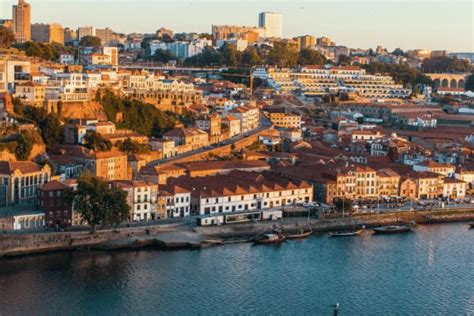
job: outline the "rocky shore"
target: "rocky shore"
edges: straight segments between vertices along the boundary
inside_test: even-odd
[[[278,221],[259,222],[205,227],[194,227],[178,224],[99,231],[93,234],[86,232],[72,232],[21,234],[6,234],[0,235],[0,257],[8,257],[53,251],[70,250],[91,250],[106,251],[124,249],[152,248],[161,249],[196,249],[221,244],[250,241],[258,234],[271,231],[276,227],[286,232],[290,233],[303,228],[311,228],[314,234],[321,234],[326,232],[352,229],[357,226],[364,226],[368,228],[405,222],[416,222],[420,224],[428,224],[454,222],[465,222],[474,221],[474,209],[458,211],[433,211],[381,214],[358,216],[342,218],[326,219],[288,218]]]

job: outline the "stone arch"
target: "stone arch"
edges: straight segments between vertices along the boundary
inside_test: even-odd
[[[441,83],[441,86],[444,87],[448,87],[449,86],[449,82],[448,79],[443,79]]]
[[[440,85],[440,79],[435,79],[433,82],[434,88],[438,88]]]
[[[464,79],[460,79],[458,82],[458,87],[460,88],[464,88],[465,87],[465,83]]]
[[[453,88],[457,88],[457,81],[454,79],[453,78],[450,82],[450,87]]]

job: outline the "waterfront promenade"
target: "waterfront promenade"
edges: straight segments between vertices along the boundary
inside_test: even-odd
[[[285,218],[279,221],[269,221],[205,227],[197,227],[191,222],[180,222],[164,224],[100,230],[93,234],[88,231],[78,231],[20,234],[6,234],[0,235],[0,257],[21,255],[62,250],[110,250],[128,248],[152,247],[168,249],[183,248],[198,248],[209,245],[208,238],[216,238],[246,236],[253,236],[259,233],[272,230],[276,225],[286,230],[310,226],[315,234],[344,229],[351,229],[355,226],[361,226],[372,227],[397,223],[401,221],[415,221],[422,224],[463,221],[474,221],[474,208],[462,210],[440,210],[409,212],[397,212],[378,214],[364,214],[348,217],[337,217],[321,219],[304,217]]]

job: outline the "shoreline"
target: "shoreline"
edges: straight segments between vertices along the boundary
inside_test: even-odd
[[[277,221],[246,223],[217,226],[196,227],[177,225],[165,225],[122,229],[118,232],[112,230],[98,231],[93,234],[89,232],[71,232],[28,234],[6,234],[0,235],[0,259],[4,258],[60,251],[104,251],[150,249],[166,250],[183,249],[198,249],[240,242],[251,242],[252,237],[263,232],[270,232],[276,226],[285,232],[290,233],[302,228],[311,228],[314,235],[343,230],[349,230],[358,227],[364,226],[368,229],[379,226],[414,221],[419,225],[474,221],[474,209],[459,211],[427,211],[400,213],[357,215],[352,217],[328,219],[287,218]]]

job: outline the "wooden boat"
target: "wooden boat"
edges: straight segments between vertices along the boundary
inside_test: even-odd
[[[313,232],[312,230],[304,231],[306,230],[302,229],[298,232],[293,234],[286,234],[286,239],[301,239],[309,237]]]
[[[264,234],[256,238],[255,241],[256,244],[280,244],[287,238],[283,235],[281,234],[277,234],[272,233],[268,234]]]
[[[373,228],[373,231],[377,234],[391,234],[402,233],[411,231],[412,227],[412,225],[390,225],[388,226],[382,226],[375,228]]]
[[[333,232],[329,233],[329,236],[332,237],[350,237],[359,235],[363,230],[364,229],[358,229],[360,230],[351,231],[347,231]]]

